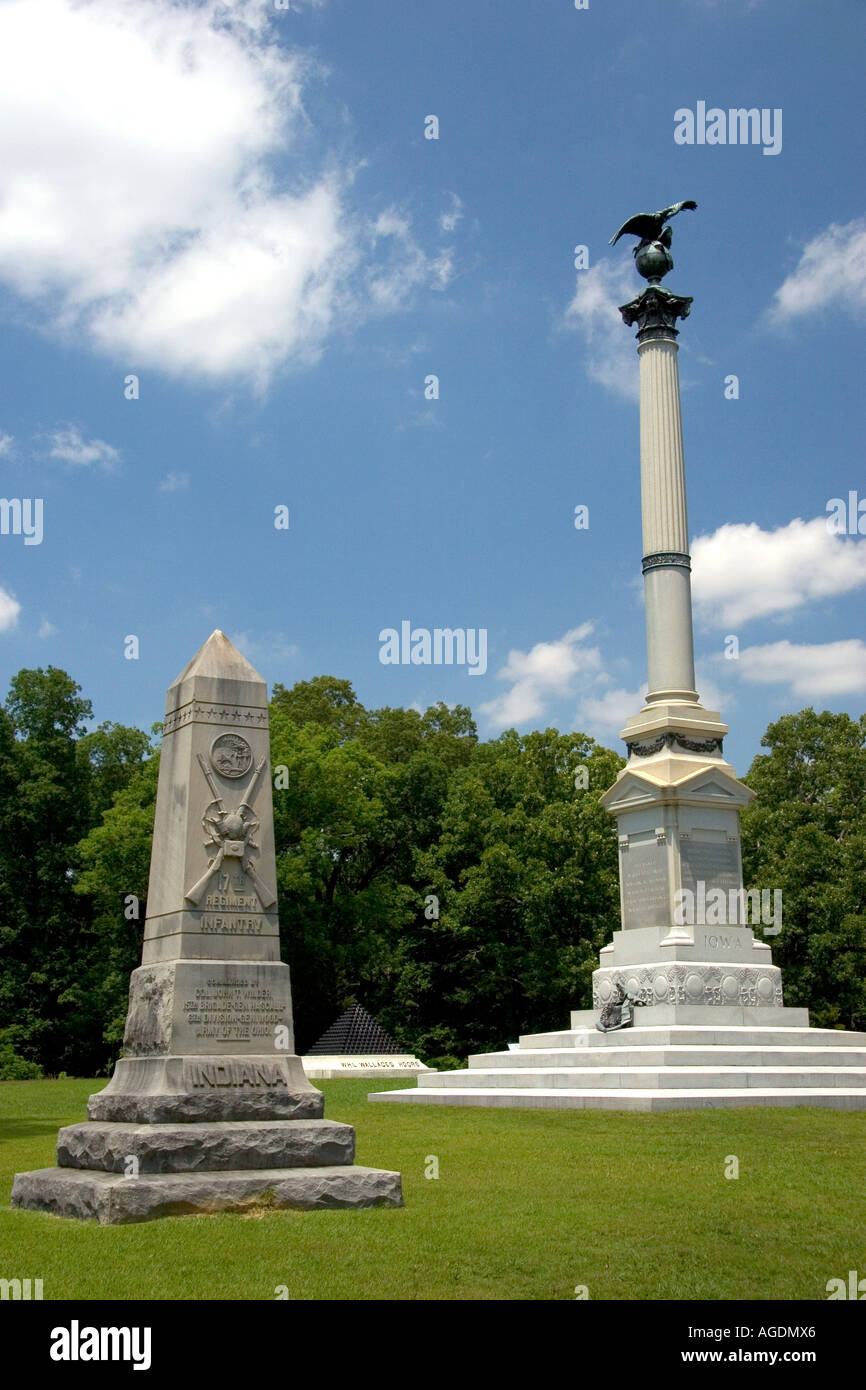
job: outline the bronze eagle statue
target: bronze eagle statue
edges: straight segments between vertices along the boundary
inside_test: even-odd
[[[698,204],[693,200],[684,200],[657,212],[646,214],[639,214],[630,218],[611,239],[610,244],[614,245],[625,233],[637,236],[641,244],[661,240],[663,245],[670,245],[671,229],[664,227],[666,222],[683,210],[695,210]]]

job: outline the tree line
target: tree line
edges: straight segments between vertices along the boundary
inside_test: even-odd
[[[597,801],[624,763],[618,755],[582,733],[509,731],[482,742],[467,706],[366,709],[347,680],[321,676],[289,688],[274,686],[270,709],[281,950],[291,970],[297,1046],[303,1053],[351,1002],[362,1002],[404,1046],[434,1065],[453,1065],[469,1053],[501,1048],[522,1033],[566,1027],[570,1009],[589,1007],[598,952],[619,924],[616,828]],[[159,757],[158,734],[107,722],[88,732],[92,707],[68,673],[51,667],[18,672],[0,712],[0,1076],[105,1073],[120,1053],[130,973],[140,962]],[[742,817],[745,885],[783,890],[783,930],[771,940],[789,1004],[807,1006],[816,1025],[866,1028],[866,714],[858,720],[809,708],[771,723],[745,781],[759,793]]]

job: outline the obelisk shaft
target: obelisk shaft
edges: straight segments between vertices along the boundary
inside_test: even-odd
[[[168,690],[162,746],[142,963],[203,959],[280,961],[276,892],[266,684],[222,633],[216,631]]]

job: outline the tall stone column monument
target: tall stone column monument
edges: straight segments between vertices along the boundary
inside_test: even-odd
[[[628,748],[628,764],[600,801],[618,822],[622,929],[601,952],[601,967],[594,975],[594,1004],[603,1008],[620,982],[646,1003],[774,1009],[782,1005],[781,973],[771,962],[771,949],[746,926],[738,813],[754,796],[723,757],[723,739],[728,730],[719,713],[702,707],[695,682],[686,491],[677,356],[677,321],[688,317],[692,301],[661,286],[660,279],[672,269],[670,217],[696,205],[690,201],[630,219],[612,240],[627,234],[637,235],[636,268],[649,282],[643,292],[620,310],[625,324],[636,327],[640,372],[640,460],[648,688],[645,704],[620,733]]]
[[[280,959],[266,683],[220,631],[216,630],[168,690],[159,775],[142,963],[132,974],[123,1054],[106,1089],[89,1098],[88,1121],[59,1131],[56,1167],[15,1176],[12,1204],[116,1224],[181,1213],[239,1209],[257,1203],[288,1207],[402,1205],[400,1174],[354,1166],[354,1129],[323,1119],[323,1095],[308,1081],[294,1045],[289,969]]]
[[[636,327],[640,365],[640,452],[648,685],[644,707],[626,722],[627,765],[600,799],[617,823],[622,920],[593,975],[593,1008],[572,1011],[568,1029],[523,1036],[508,1051],[470,1057],[466,1071],[419,1073],[417,1089],[373,1093],[375,1102],[566,1109],[671,1110],[699,1107],[818,1105],[836,1108],[866,1109],[866,1034],[809,1027],[808,1009],[783,1005],[781,973],[772,963],[770,946],[747,923],[743,893],[739,814],[752,797],[723,756],[724,725],[718,712],[704,708],[697,693],[694,667],[687,512],[677,359],[677,323],[689,314],[691,300],[663,288],[661,280],[672,268],[670,218],[696,205],[690,201],[630,219],[615,237],[636,234],[635,266],[649,285],[620,311],[627,325]]]

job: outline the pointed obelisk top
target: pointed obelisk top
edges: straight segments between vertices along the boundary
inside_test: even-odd
[[[267,705],[267,687],[263,678],[219,628],[215,630],[171,685],[167,693],[166,712],[172,712],[193,698],[221,702],[228,702],[261,708]]]
[[[215,629],[208,639],[190,661],[173,683],[177,685],[189,678],[197,675],[215,678],[223,678],[265,682],[252,665],[238,650],[220,629]]]

